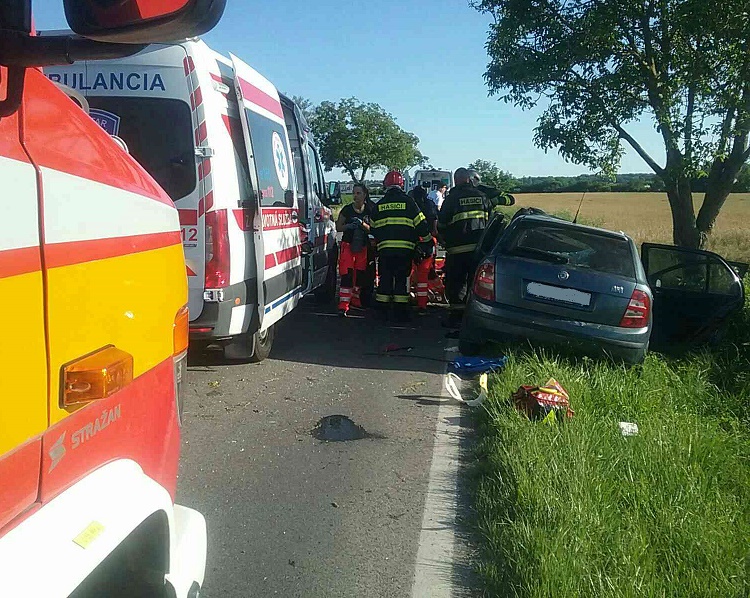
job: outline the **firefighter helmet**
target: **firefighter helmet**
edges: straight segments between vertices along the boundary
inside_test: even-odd
[[[481,177],[479,173],[474,169],[470,169],[468,170],[469,174],[469,179],[473,186],[475,186],[475,187],[481,183]]]
[[[399,171],[395,170],[390,170],[386,175],[383,182],[383,187],[388,188],[394,186],[398,186],[402,189],[404,188],[405,180],[403,176]]]

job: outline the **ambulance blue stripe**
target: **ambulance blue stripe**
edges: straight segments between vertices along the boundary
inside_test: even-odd
[[[293,297],[301,292],[301,287],[298,287],[292,291],[279,299],[270,306],[266,306],[264,313],[269,313],[273,309],[275,309]]]

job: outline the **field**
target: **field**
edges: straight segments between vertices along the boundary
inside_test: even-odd
[[[491,376],[489,400],[475,413],[478,429],[473,472],[474,519],[480,548],[477,566],[486,595],[531,598],[567,596],[626,598],[641,596],[747,598],[750,592],[750,301],[746,300],[745,310],[735,317],[721,343],[680,357],[650,354],[643,365],[632,368],[548,350],[515,345],[494,348],[510,358],[505,371]],[[626,232],[638,241],[671,242],[671,217],[666,199],[661,194],[586,194],[580,221]],[[507,397],[522,384],[542,385],[553,376],[568,390],[575,415],[571,421],[553,426],[528,420],[511,405]],[[750,196],[740,195],[730,197],[719,218],[709,248],[732,260],[750,261]],[[516,195],[518,204],[572,217],[581,198],[579,194]],[[639,428],[638,436],[622,437],[617,422],[635,422]]]
[[[639,244],[645,241],[672,244],[671,214],[666,195],[662,193],[587,193],[584,198],[579,218],[583,221],[627,233]],[[750,262],[750,194],[732,194],[726,202],[718,218],[707,248],[733,261]],[[581,194],[516,194],[517,206],[540,208],[551,213],[565,213],[571,216],[575,214],[581,200]],[[696,194],[694,200],[697,213],[703,198],[703,194]]]

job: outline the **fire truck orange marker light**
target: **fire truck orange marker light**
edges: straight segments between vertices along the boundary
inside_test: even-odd
[[[80,534],[73,539],[74,543],[83,548],[86,549],[104,532],[105,528],[103,525],[96,521],[92,521]]]
[[[63,368],[61,402],[63,408],[85,404],[95,400],[108,397],[128,385],[133,380],[133,359],[132,355],[113,346],[107,346],[68,365]]]
[[[189,341],[189,312],[187,306],[183,306],[177,313],[175,317],[173,331],[173,355],[175,356],[179,355],[188,349]]]

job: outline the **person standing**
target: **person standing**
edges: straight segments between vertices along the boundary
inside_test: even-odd
[[[436,189],[430,191],[427,196],[435,205],[437,210],[441,208],[444,201],[445,195],[448,186],[444,183],[440,183]]]
[[[472,183],[472,174],[467,168],[458,168],[454,175],[455,185],[448,194],[438,214],[438,224],[446,248],[445,281],[447,298],[449,302],[449,314],[448,323],[451,327],[460,325],[462,305],[465,299],[460,296],[465,284],[468,292],[471,288],[476,267],[474,251],[481,236],[498,202],[490,199]]]
[[[386,190],[385,194],[376,206],[376,210],[371,214],[371,229],[377,243],[379,284],[376,293],[376,308],[386,318],[390,303],[394,303],[394,314],[399,321],[409,320],[409,291],[408,284],[414,253],[418,245],[432,243],[432,236],[429,231],[426,219],[414,200],[404,192],[404,177],[400,172],[393,170],[386,174],[383,185]]]
[[[340,315],[345,318],[348,314],[350,305],[360,307],[358,279],[363,280],[368,261],[368,252],[371,212],[371,205],[369,201],[369,192],[364,184],[358,183],[353,186],[353,202],[343,207],[340,212],[336,222],[336,230],[343,233],[339,261],[340,287],[338,308]]]
[[[425,188],[416,186],[413,192],[413,198],[425,217],[431,237],[431,244],[420,243],[415,251],[413,268],[412,273],[416,283],[416,296],[418,312],[421,315],[425,313],[428,301],[428,289],[430,272],[434,270],[434,265],[437,242],[437,206],[429,199]]]

